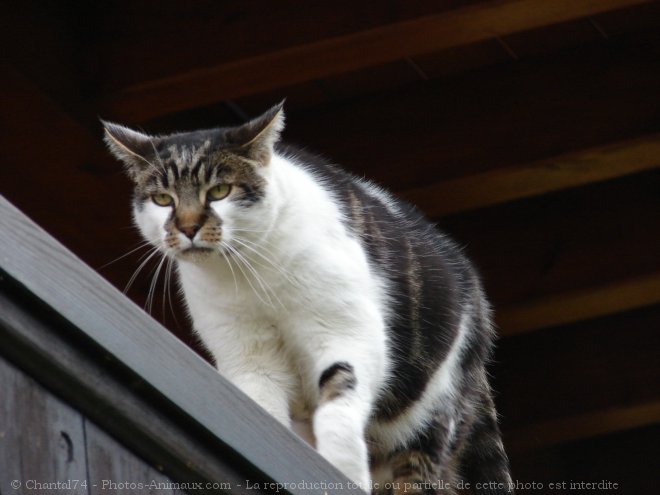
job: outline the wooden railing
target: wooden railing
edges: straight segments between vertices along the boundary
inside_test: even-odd
[[[276,492],[298,494],[362,493],[306,444],[289,432],[176,338],[3,198],[0,196],[0,493],[106,493],[199,493],[225,491],[254,494]]]

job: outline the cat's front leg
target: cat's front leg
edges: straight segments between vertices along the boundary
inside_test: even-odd
[[[287,428],[291,428],[291,421],[289,411],[289,395],[285,381],[286,377],[283,375],[279,377],[271,370],[255,368],[249,371],[243,371],[233,376],[224,374],[227,378],[243,392]]]
[[[377,390],[382,380],[384,365],[384,346],[381,341],[380,330],[375,328],[367,329],[363,327],[348,333],[343,331],[338,335],[329,335],[326,328],[324,333],[315,337],[316,347],[309,349],[310,357],[314,359],[314,369],[311,375],[314,380],[316,407],[313,417],[313,430],[318,452],[365,490],[369,491],[370,479],[368,450],[365,435],[366,428],[372,409]],[[365,334],[374,336],[365,338]]]
[[[257,326],[251,328],[247,325],[238,329],[225,328],[217,332],[217,337],[211,350],[216,360],[216,365],[220,373],[285,426],[291,428],[289,404],[295,386],[294,379],[289,360],[283,352],[278,332],[271,327],[261,328]]]
[[[318,404],[313,417],[313,429],[318,452],[364,489],[368,491],[370,478],[368,464],[368,453],[365,438],[366,423],[371,409],[371,395],[364,392],[364,387],[358,387],[359,379],[351,360],[337,355],[334,359],[326,360],[335,362],[318,370]]]

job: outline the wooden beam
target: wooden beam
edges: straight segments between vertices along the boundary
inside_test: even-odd
[[[493,67],[441,80],[429,81],[388,93],[321,107],[289,116],[285,139],[319,151],[361,176],[365,176],[397,191],[422,188],[442,181],[458,179],[520,164],[541,164],[550,158],[579,159],[582,152],[598,153],[599,147],[616,159],[615,143],[635,145],[630,139],[649,137],[660,130],[660,122],[656,109],[660,103],[660,95],[651,89],[660,86],[660,36],[631,37],[607,44],[584,47],[538,59],[520,61],[514,65]],[[513,176],[519,178],[522,172],[514,168]],[[558,171],[553,180],[558,181]]]
[[[560,443],[590,436],[603,434],[660,421],[657,408],[648,415],[646,406],[660,402],[660,390],[655,385],[660,379],[660,362],[657,358],[657,350],[660,343],[660,303],[654,306],[555,328],[549,331],[527,334],[500,340],[495,351],[495,360],[490,371],[494,379],[492,384],[497,393],[498,410],[502,417],[502,430],[511,433],[511,445],[520,448],[542,448],[554,442]],[[538,388],[529,384],[543,384],[543,393],[539,395]]]
[[[583,320],[612,314],[660,303],[660,272],[587,289],[582,289],[545,297],[503,307],[497,311],[496,322],[502,336],[511,336],[544,328],[563,325]]]
[[[402,191],[398,194],[418,207],[428,216],[435,217],[488,206],[527,197],[540,195],[632,174],[660,167],[660,132],[631,140],[614,143],[527,164],[501,168],[478,174],[448,180],[427,186]]]
[[[491,370],[494,379],[492,385],[497,394],[498,409],[503,419],[503,429],[508,430],[581,414],[618,408],[660,400],[660,390],[652,385],[660,381],[660,362],[657,358],[657,350],[660,343],[660,305],[656,305],[554,328],[544,331],[499,340]],[[544,383],[544,394],[539,395],[536,388],[528,386],[535,383]]]
[[[163,77],[130,86],[107,98],[103,103],[107,115],[113,118],[131,122],[140,122],[156,116],[242,96],[252,94],[417,55],[471,43],[645,3],[650,0],[497,0],[461,8],[438,14],[308,43],[196,70]]]
[[[438,224],[462,244],[483,275],[487,290],[497,310],[502,312],[501,329],[514,332],[562,323],[562,312],[568,318],[581,318],[607,311],[607,305],[622,309],[635,307],[634,299],[639,297],[639,304],[644,305],[655,300],[655,274],[660,273],[660,231],[657,227],[660,216],[660,197],[657,193],[660,182],[660,172],[656,170],[574,189],[555,194],[508,203],[443,218]],[[599,301],[599,297],[607,297],[607,303]],[[620,301],[617,294],[622,291]]]
[[[650,425],[660,422],[660,400],[647,403],[615,408],[582,414],[574,416],[546,421],[504,432],[504,439],[507,450],[513,453],[519,453],[553,446],[577,440]]]

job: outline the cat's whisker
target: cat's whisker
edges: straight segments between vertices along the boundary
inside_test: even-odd
[[[138,262],[142,262],[146,257],[148,255],[155,251],[158,252],[159,250],[159,248],[155,246],[153,246],[151,250],[146,252],[147,253],[143,253],[138,260]]]
[[[150,161],[148,160],[144,157],[138,154],[134,153],[132,153],[134,157],[144,162],[152,168],[155,169],[156,172],[159,172],[159,168]],[[155,155],[158,156],[158,155],[159,154]]]
[[[167,261],[165,265],[164,277],[163,282],[163,294],[161,304],[161,309],[163,320],[165,320],[166,312],[167,295],[168,283],[168,271],[170,264],[170,258],[166,254]]]
[[[174,308],[174,305],[171,293],[171,287],[172,283],[171,278],[175,259],[171,256],[167,256],[168,260],[165,273],[165,294],[163,300],[165,305],[165,299],[169,303],[170,311],[178,328],[179,324]]]
[[[275,309],[272,301],[266,289],[252,266],[247,261],[233,246],[226,244],[226,246],[236,258],[237,266],[259,300],[273,309]],[[264,292],[264,296],[268,297],[268,301],[264,300],[262,296],[252,283],[248,274],[246,274],[241,265],[245,266],[253,275],[256,281],[261,287]]]
[[[234,281],[235,289],[235,295],[238,295],[238,285],[235,272],[234,271],[230,258],[224,251],[225,244],[223,243],[221,244],[221,248],[219,251],[227,263],[230,269]]]
[[[274,309],[273,301],[271,295],[279,300],[272,290],[259,274],[255,268],[251,264],[249,259],[238,251],[239,250],[234,249],[235,254],[252,275],[259,286],[262,290],[264,295],[268,300],[268,305]]]
[[[240,232],[259,233],[266,233],[271,231],[269,229],[265,230],[261,230],[243,229],[239,229],[231,227],[230,230],[232,232]]]
[[[163,173],[166,174],[167,172],[166,168],[156,148],[152,138],[150,136],[149,138],[149,142],[154,151],[154,153],[161,167]]]
[[[248,240],[239,238],[235,236],[233,240],[253,252],[261,258],[270,264],[272,268],[282,275],[288,282],[295,286],[299,286],[299,284],[296,280],[292,278],[291,274],[289,273],[271,259],[266,256],[257,249],[258,245]],[[256,263],[266,268],[270,268],[269,267],[257,261],[253,260]]]
[[[158,264],[155,270],[149,289],[145,309],[149,309],[146,311],[150,314],[152,313],[153,307],[154,298],[158,280],[163,265],[167,258],[165,255],[162,255],[161,261]]]
[[[261,230],[239,229],[231,228],[227,230],[231,234],[230,237],[232,238],[237,236],[235,235],[265,234],[255,239],[259,244],[274,247],[275,245],[268,239],[267,235],[271,233],[273,229]],[[256,236],[249,236],[252,237],[258,237]],[[242,239],[245,240],[245,238]]]
[[[236,235],[233,235],[232,238],[238,238],[243,241],[248,242],[249,242],[253,245],[260,246],[258,247],[263,247],[265,250],[267,246],[268,246],[272,248],[276,248],[277,246],[264,237],[258,239],[258,241],[252,240],[247,239],[247,238]],[[232,234],[234,234],[234,231],[232,231]],[[235,232],[239,232],[241,231],[237,231]]]
[[[240,258],[240,254],[230,245],[226,245],[227,249],[231,252],[232,256],[236,258],[237,267],[240,271],[250,287],[258,299],[264,304],[268,305],[272,307],[272,303],[265,301],[256,289],[250,280],[250,278],[245,272],[242,267],[242,263]]]
[[[151,308],[150,304],[152,293],[154,289],[155,283],[156,278],[163,260],[162,257],[150,274],[150,280],[146,299],[143,308],[147,313],[151,314]]]
[[[118,261],[126,257],[150,244],[150,242],[148,241],[141,241],[135,248],[105,264],[98,268],[97,270],[101,270]]]
[[[135,281],[138,275],[141,271],[144,268],[151,258],[156,255],[159,251],[157,247],[153,247],[153,248],[144,255],[143,255],[141,259],[147,256],[146,259],[143,260],[130,278],[126,286],[123,291],[124,294],[128,294],[127,293]]]
[[[157,261],[155,266],[153,266],[151,270],[148,274],[147,277],[149,280],[149,284],[147,289],[147,293],[144,305],[143,304],[143,308],[146,312],[147,310],[147,306],[149,298],[151,291],[151,286],[153,282],[153,277],[157,269],[160,262],[158,261]],[[159,251],[158,254],[160,254]]]
[[[285,308],[285,306],[277,295],[276,291],[273,290],[267,283],[259,273],[252,265],[251,262],[259,264],[260,266],[264,266],[263,264],[251,258],[245,252],[245,256],[241,255],[244,259],[246,263],[246,265],[251,271],[255,277],[255,278],[265,292],[275,298],[282,308]],[[238,250],[235,251],[238,253]]]

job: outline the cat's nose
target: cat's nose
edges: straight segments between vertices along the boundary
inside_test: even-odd
[[[178,229],[191,240],[195,237],[196,233],[200,230],[201,226],[198,224],[189,224],[185,225],[182,225],[178,226]]]

